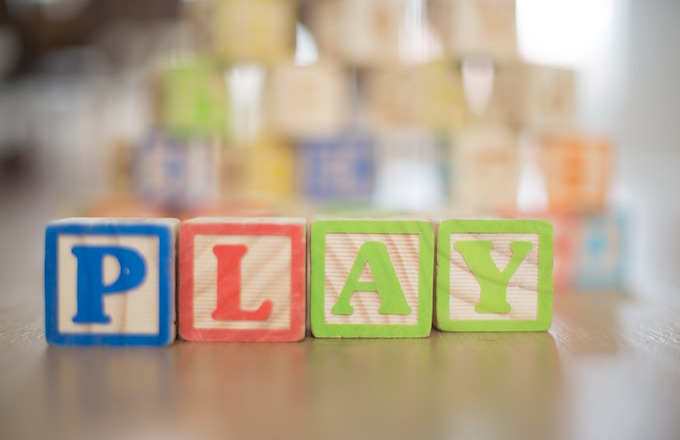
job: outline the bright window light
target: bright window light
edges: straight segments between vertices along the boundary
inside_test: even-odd
[[[517,0],[516,15],[520,55],[529,62],[575,68],[586,64],[601,54],[605,47],[610,34],[613,11],[613,0]]]

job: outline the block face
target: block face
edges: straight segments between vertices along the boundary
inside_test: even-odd
[[[173,219],[151,220],[69,219],[51,223],[46,230],[45,265],[46,337],[49,344],[66,345],[163,345],[172,343],[175,336],[174,298],[175,294],[175,228],[179,221]]]
[[[312,227],[311,260],[311,318],[312,332],[315,337],[386,337],[427,337],[431,331],[434,234],[430,223],[423,221],[401,220],[322,220],[314,223]]]
[[[549,222],[534,220],[446,220],[441,223],[438,232],[436,309],[436,327],[444,331],[533,331],[546,330],[550,327],[552,312],[552,269],[553,255],[552,226]]]
[[[305,337],[305,279],[306,275],[305,246],[305,219],[194,219],[181,225],[180,236],[179,331],[184,339],[195,341],[295,341]]]

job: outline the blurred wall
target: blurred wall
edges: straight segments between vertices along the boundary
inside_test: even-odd
[[[646,1],[621,0],[614,2],[611,37],[604,54],[584,68],[580,89],[583,125],[591,129],[612,134],[619,147],[617,173],[615,180],[615,201],[630,215],[632,234],[629,280],[633,291],[647,297],[680,302],[680,203],[678,195],[680,188],[680,50],[680,2],[673,0],[656,0]]]

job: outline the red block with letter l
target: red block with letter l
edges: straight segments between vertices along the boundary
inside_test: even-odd
[[[180,228],[179,253],[179,332],[182,339],[194,341],[298,341],[305,337],[306,293],[306,219],[299,218],[197,218],[183,223]]]

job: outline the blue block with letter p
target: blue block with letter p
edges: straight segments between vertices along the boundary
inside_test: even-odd
[[[52,222],[47,226],[45,248],[45,302],[46,336],[48,343],[59,345],[168,345],[175,339],[175,251],[176,231],[180,221],[173,219],[126,220],[108,219],[82,219],[74,218]]]

